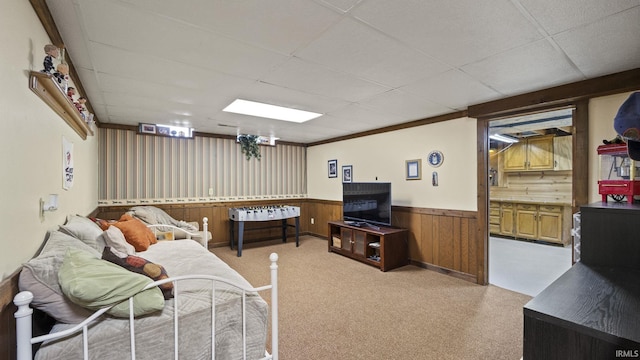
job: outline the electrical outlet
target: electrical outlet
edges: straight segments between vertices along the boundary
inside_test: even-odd
[[[208,192],[209,196],[213,196],[214,194],[214,190],[213,188],[209,188]]]
[[[311,218],[310,221],[312,225],[313,225],[315,221],[314,222],[314,218]]]

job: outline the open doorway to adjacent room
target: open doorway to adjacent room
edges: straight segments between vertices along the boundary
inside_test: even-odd
[[[572,266],[572,171],[573,125],[574,109],[569,107],[547,111],[510,117],[491,119],[489,123],[489,162],[488,166],[489,192],[489,232],[488,257],[489,283],[504,288],[532,296],[536,295]]]

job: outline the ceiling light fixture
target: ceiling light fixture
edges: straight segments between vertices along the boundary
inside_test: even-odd
[[[322,114],[273,105],[262,103],[239,99],[237,99],[223,109],[223,111],[253,116],[300,123],[322,116]]]
[[[519,140],[515,138],[508,136],[500,134],[492,134],[494,135],[490,135],[489,138],[494,140],[503,142],[508,143],[515,143],[519,142]]]

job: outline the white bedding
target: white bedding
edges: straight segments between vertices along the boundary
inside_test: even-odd
[[[181,359],[211,359],[211,316],[210,307],[211,297],[210,282],[203,280],[191,280],[176,284],[179,295],[179,354]],[[249,287],[249,283],[220,259],[193,240],[161,241],[136,255],[163,266],[170,277],[197,274],[215,275]],[[242,327],[242,306],[240,290],[218,283],[216,287],[216,359],[242,359],[243,354]],[[174,353],[173,330],[173,300],[167,300],[163,311],[136,319],[136,359],[173,359]],[[89,353],[91,359],[130,359],[129,319],[118,319],[104,315],[88,332]],[[246,311],[247,335],[247,359],[256,359],[264,356],[268,325],[268,305],[257,293],[247,294]],[[82,333],[61,341],[45,342],[35,355],[36,360],[59,359],[82,359]],[[56,324],[51,332],[67,329],[72,325]]]

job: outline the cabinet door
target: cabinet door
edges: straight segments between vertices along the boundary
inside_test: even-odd
[[[358,231],[354,230],[353,233],[354,240],[353,253],[358,255],[365,256],[366,238],[366,233],[361,231]]]
[[[500,225],[500,234],[512,236],[514,235],[514,211],[513,204],[506,203],[501,204]]]
[[[509,148],[504,151],[504,171],[511,171],[526,170],[526,152],[527,148],[525,140],[517,143],[512,144]]]
[[[538,213],[538,235],[540,240],[562,243],[562,207],[558,206],[552,206],[540,205]]]
[[[519,204],[518,203],[516,213],[516,235],[523,238],[537,238],[537,205]]]
[[[353,235],[353,231],[351,229],[341,228],[341,238],[342,236],[341,243],[341,248],[344,250],[352,252]]]
[[[527,152],[527,161],[529,170],[553,170],[554,166],[553,139],[552,137],[544,137],[542,138],[535,138],[527,140],[528,147]]]
[[[560,171],[563,170],[572,170],[572,145],[573,143],[572,136],[559,136],[553,138],[554,144],[554,170]]]

